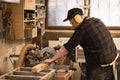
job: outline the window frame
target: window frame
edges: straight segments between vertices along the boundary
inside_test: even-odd
[[[72,30],[75,29],[71,26],[49,26],[48,23],[48,14],[49,16],[48,11],[48,0],[46,0],[46,20],[45,18],[46,23],[45,21],[46,25],[45,29],[56,30]],[[108,26],[106,27],[110,30],[120,30],[120,26]],[[87,12],[87,15],[90,16],[90,8],[88,9],[89,8],[84,8],[84,12]],[[84,0],[84,6],[90,5],[90,0]]]

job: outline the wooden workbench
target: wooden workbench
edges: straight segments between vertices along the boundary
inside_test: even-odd
[[[51,79],[49,80],[69,80],[70,76],[71,78],[74,73],[74,71],[72,70],[68,70],[68,72],[63,72],[65,73],[61,72],[63,73],[59,72],[54,75],[56,76]]]
[[[33,73],[31,69],[31,67],[19,67],[15,69],[10,72],[7,73],[1,76],[0,75],[0,80],[49,80],[55,76],[55,70],[54,69],[50,69],[44,70],[38,73]]]

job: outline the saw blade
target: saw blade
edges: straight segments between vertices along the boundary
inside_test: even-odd
[[[50,58],[54,56],[56,52],[54,48],[48,47],[46,47],[41,50],[39,55],[41,56],[39,57]]]

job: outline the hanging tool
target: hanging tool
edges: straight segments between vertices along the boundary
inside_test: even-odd
[[[2,11],[0,7],[0,39],[3,38],[3,26],[2,15]]]

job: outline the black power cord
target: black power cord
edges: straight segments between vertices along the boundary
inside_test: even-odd
[[[9,59],[13,66],[14,66],[14,63],[11,58],[17,58],[21,55],[18,55],[14,53],[15,54],[10,54],[9,57]]]

